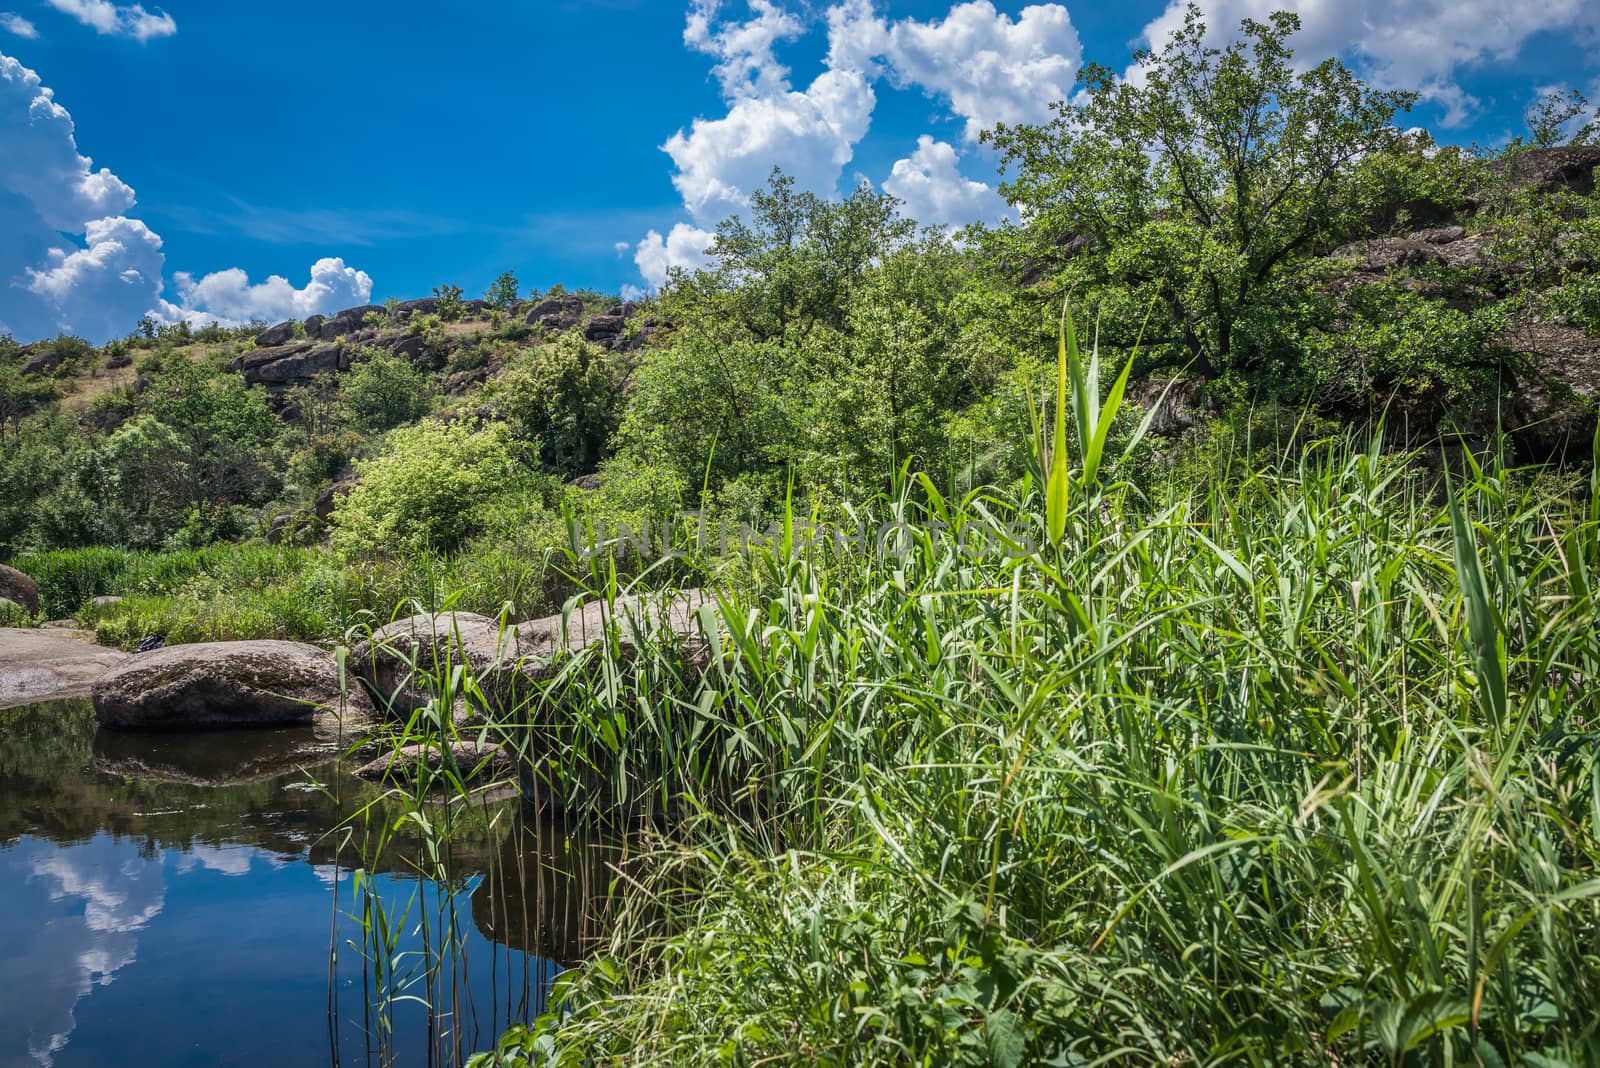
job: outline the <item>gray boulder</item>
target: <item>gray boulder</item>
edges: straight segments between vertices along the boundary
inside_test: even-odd
[[[1580,195],[1592,194],[1596,188],[1595,170],[1600,167],[1600,145],[1563,146],[1523,151],[1491,164],[1490,169],[1495,175],[1504,177],[1514,187],[1529,187],[1545,193],[1569,192]]]
[[[578,325],[583,311],[583,301],[575,296],[548,297],[538,302],[526,313],[525,320],[529,325],[541,326],[554,331],[564,331]]]
[[[474,787],[512,780],[515,770],[514,756],[507,748],[492,741],[461,738],[449,743],[447,760],[445,747],[435,741],[411,744],[381,755],[356,770],[355,775],[369,781],[409,786],[417,782],[425,769],[437,775],[452,763],[464,784]]]
[[[138,655],[100,679],[93,686],[93,700],[98,721],[103,727],[127,730],[179,730],[301,724],[354,727],[369,718],[373,710],[369,699],[352,678],[343,687],[335,658],[314,646],[284,641],[243,641],[177,645]]]
[[[592,316],[584,326],[584,335],[586,340],[598,342],[615,338],[621,335],[625,330],[626,322],[623,316],[618,314]]]
[[[614,605],[591,600],[565,615],[559,614],[504,628],[495,620],[472,613],[420,614],[391,623],[352,648],[349,658],[352,672],[370,685],[381,705],[387,703],[395,715],[407,715],[425,706],[429,698],[423,677],[459,664],[469,669],[492,712],[506,713],[518,707],[559,671],[564,658],[582,652],[616,634],[622,656],[628,659],[643,639],[664,637],[669,631],[692,648],[696,662],[703,650],[694,616],[707,597],[691,589],[664,603],[657,598],[619,597]]]
[[[366,317],[373,313],[382,313],[386,310],[380,305],[370,304],[340,311],[320,325],[319,336],[325,340],[332,340],[342,336],[354,335],[366,329]],[[310,333],[308,325],[308,337]]]
[[[1513,388],[1503,411],[1503,419],[1519,449],[1529,460],[1545,461],[1562,455],[1586,456],[1592,446],[1600,397],[1600,339],[1572,326],[1548,321],[1525,319],[1514,322],[1496,338],[1497,343],[1520,356],[1513,372]]]
[[[308,383],[319,375],[346,370],[349,366],[348,355],[343,345],[332,344],[306,348],[295,346],[295,351],[268,361],[245,367],[243,374],[247,384],[292,385]]]
[[[12,601],[23,606],[31,613],[37,613],[40,607],[40,603],[37,583],[30,577],[17,569],[4,565],[0,565],[0,598]]]
[[[1433,243],[1413,237],[1385,237],[1355,242],[1335,250],[1334,257],[1355,260],[1359,266],[1372,271],[1383,271],[1443,262],[1444,258]]]
[[[295,355],[309,351],[316,346],[316,342],[302,341],[291,344],[255,349],[244,353],[234,358],[230,365],[233,370],[243,372],[247,377],[250,373],[267,364]]]
[[[400,302],[394,308],[394,316],[397,321],[404,322],[415,316],[436,314],[438,306],[438,299],[433,297],[426,297]]]
[[[319,518],[325,520],[331,518],[339,498],[349,494],[356,484],[356,479],[343,479],[323,488],[317,495],[313,503],[313,512]]]
[[[487,698],[498,707],[510,707],[525,693],[529,677],[523,672],[523,656],[517,631],[509,628],[502,630],[497,621],[472,613],[419,614],[387,624],[353,647],[348,658],[352,672],[370,686],[380,705],[387,705],[394,715],[407,715],[428,704],[427,677],[460,664],[468,669]]]
[[[96,680],[129,660],[128,654],[79,639],[79,633],[62,629],[50,630],[0,629],[0,709],[55,700],[88,696]]]
[[[40,375],[53,372],[64,362],[64,354],[52,347],[44,352],[33,355],[26,359],[22,367],[22,373],[26,375]],[[27,355],[25,350],[21,355]]]
[[[264,330],[256,336],[256,344],[261,347],[272,347],[286,344],[294,338],[298,323],[292,320],[279,323]]]

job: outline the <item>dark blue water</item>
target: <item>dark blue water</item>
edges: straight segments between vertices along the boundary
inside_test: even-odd
[[[0,712],[0,1066],[446,1064],[491,1045],[505,1026],[542,1011],[549,978],[580,954],[593,895],[604,891],[602,850],[547,826],[526,826],[514,807],[482,806],[452,836],[447,859],[419,874],[420,842],[383,836],[398,814],[333,760],[338,753],[303,730],[137,738],[98,732],[84,705],[61,704]],[[358,917],[382,911],[394,939],[379,946]]]

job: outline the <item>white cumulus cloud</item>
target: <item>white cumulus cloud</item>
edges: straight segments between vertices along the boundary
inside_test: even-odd
[[[923,134],[914,155],[894,163],[890,177],[883,182],[883,189],[903,202],[906,214],[924,224],[953,228],[980,221],[993,221],[1007,213],[1008,207],[996,191],[987,184],[966,178],[958,170],[959,158],[953,146]]]
[[[177,34],[177,25],[173,18],[161,10],[149,11],[139,4],[118,5],[106,0],[45,0],[55,9],[69,15],[103,35],[125,37],[142,42]]]
[[[135,321],[155,304],[161,291],[164,260],[161,239],[141,221],[117,215],[84,223],[86,248],[51,248],[42,267],[28,268],[28,290],[54,312],[55,328],[98,340],[127,333]]]
[[[775,42],[797,38],[805,29],[800,19],[770,0],[751,0],[750,7],[754,17],[743,23],[716,24],[721,0],[695,0],[687,19],[683,40],[689,47],[720,59],[714,71],[726,96],[731,98],[768,95],[788,89],[787,69],[776,60],[773,50]]]
[[[687,132],[679,131],[663,147],[678,169],[672,180],[690,213],[703,224],[715,223],[747,205],[749,193],[763,184],[774,167],[781,167],[801,188],[824,193],[833,191],[860,138],[865,134],[875,102],[874,92],[861,74],[849,71],[826,71],[803,92],[789,91],[766,97],[741,97],[724,118],[695,120]]]
[[[714,233],[683,223],[675,224],[665,237],[653,229],[636,245],[634,260],[641,274],[652,288],[658,288],[664,284],[672,267],[692,271],[708,265],[711,258],[705,254],[715,238]]]
[[[787,71],[773,55],[774,42],[795,36],[803,28],[797,18],[768,0],[751,0],[752,17],[744,22],[717,23],[718,4],[700,0],[690,10],[684,39],[690,46],[720,59],[715,70],[729,111],[720,118],[698,118],[661,146],[676,166],[673,182],[698,225],[709,226],[746,206],[750,192],[764,184],[773,167],[781,167],[802,188],[826,194],[833,191],[858,142],[865,135],[876,100],[864,71],[830,64],[803,91],[791,88]]]
[[[143,222],[126,214],[136,205],[135,191],[108,168],[98,168],[78,150],[72,118],[37,74],[7,55],[0,54],[0,171],[0,329],[26,341],[64,331],[99,341],[126,334],[146,314],[168,321],[240,323],[324,313],[368,302],[372,288],[371,277],[335,258],[322,258],[312,266],[308,283],[298,288],[277,275],[253,285],[242,270],[230,269],[199,278],[177,273],[178,303],[163,299],[165,259],[162,239]]]
[[[18,14],[10,12],[0,12],[0,28],[16,36],[30,40],[38,39],[39,35],[37,28],[30,20]]]
[[[1600,30],[1600,7],[1591,0],[1547,0],[1512,4],[1491,0],[1199,0],[1212,42],[1237,39],[1241,19],[1264,21],[1276,10],[1293,10],[1301,17],[1302,30],[1293,42],[1299,57],[1312,63],[1332,54],[1350,58],[1371,83],[1381,88],[1413,90],[1445,110],[1444,126],[1460,125],[1470,119],[1480,104],[1455,80],[1458,68],[1484,62],[1504,62],[1514,58],[1533,35],[1543,32]],[[1144,28],[1144,41],[1158,48],[1184,23],[1186,0],[1172,0],[1168,8]]]
[[[0,53],[0,139],[8,150],[0,159],[0,188],[27,199],[43,221],[54,230],[81,232],[86,219],[122,213],[134,204],[134,191],[107,168],[95,170],[90,159],[77,151],[72,118],[54,99],[53,91],[43,85],[38,75],[13,58]]]
[[[285,278],[275,275],[252,285],[246,272],[236,267],[212,273],[198,279],[182,271],[174,275],[180,299],[176,305],[164,303],[162,310],[168,319],[203,323],[215,320],[228,324],[240,324],[255,320],[271,322],[303,318],[369,303],[373,282],[368,273],[347,266],[341,258],[322,258],[311,266],[309,283],[298,289]]]
[[[1033,122],[1048,118],[1048,104],[1069,94],[1082,61],[1081,46],[1065,6],[1034,3],[1013,17],[998,11],[990,0],[957,2],[941,20],[886,19],[871,0],[839,0],[822,10],[829,44],[821,72],[802,88],[795,88],[775,46],[806,33],[807,23],[776,0],[748,0],[744,19],[726,17],[721,0],[693,0],[686,20],[685,44],[716,59],[713,70],[728,109],[723,116],[697,118],[661,146],[674,163],[673,181],[690,218],[665,237],[655,230],[636,246],[635,260],[648,283],[659,286],[670,266],[696,266],[702,262],[688,237],[743,209],[776,167],[782,169],[800,189],[832,197],[870,126],[877,100],[873,84],[885,78],[899,88],[915,88],[944,103],[964,124],[964,137],[971,142],[996,122]],[[958,173],[959,155],[949,144],[926,137],[913,156],[897,163],[884,188],[907,202],[911,213],[933,225],[956,225],[1004,213],[995,191]]]
[[[916,87],[947,103],[953,113],[965,120],[964,137],[975,142],[982,131],[1000,123],[1042,122],[1049,117],[1048,105],[1069,96],[1082,63],[1082,46],[1067,9],[1058,3],[1026,6],[1015,19],[997,10],[990,0],[972,0],[954,5],[944,19],[923,22],[908,18],[883,26],[866,19],[855,19],[856,40],[850,46],[858,52],[881,55],[887,63],[889,78],[899,87]]]

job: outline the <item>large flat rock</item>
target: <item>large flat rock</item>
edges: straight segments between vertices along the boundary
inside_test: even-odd
[[[351,679],[346,687],[333,657],[314,646],[285,641],[267,640],[176,645],[136,656],[95,683],[92,696],[100,726],[125,730],[179,730],[311,724],[321,729],[357,725],[371,718],[371,706],[364,691]]]
[[[88,696],[97,680],[129,660],[129,655],[118,650],[94,645],[64,632],[0,628],[0,709],[55,700]]]

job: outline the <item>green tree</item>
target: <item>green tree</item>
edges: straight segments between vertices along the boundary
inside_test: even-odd
[[[182,501],[201,516],[219,506],[229,504],[257,504],[273,498],[280,484],[271,454],[280,426],[268,405],[263,390],[247,388],[237,375],[180,357],[171,360],[138,398],[137,412],[159,423],[177,446],[170,463],[141,466],[138,480],[129,491]],[[148,427],[140,432],[151,442],[158,434]]]
[[[494,308],[503,312],[510,312],[519,301],[519,282],[514,271],[508,270],[497,277],[486,293],[486,300]]]
[[[458,421],[449,425],[427,421],[391,432],[382,454],[360,466],[360,482],[335,507],[333,545],[347,559],[375,553],[445,552],[455,548],[480,525],[482,519],[504,495],[518,486],[523,477],[514,459],[507,429],[501,424],[475,430]]]
[[[0,441],[14,434],[18,424],[23,418],[44,407],[59,397],[59,390],[51,382],[33,380],[23,374],[14,359],[0,355]]]
[[[547,469],[566,478],[594,471],[606,454],[621,417],[622,393],[617,374],[605,350],[569,334],[550,344],[525,350],[495,384],[491,398],[519,439],[536,446],[541,464]]]
[[[343,404],[353,424],[360,429],[374,432],[386,430],[421,418],[432,409],[433,389],[428,379],[404,358],[383,350],[367,349],[353,366],[343,385]]]
[[[1587,144],[1600,135],[1600,123],[1591,117],[1588,99],[1578,90],[1572,89],[1564,93],[1554,90],[1545,92],[1523,113],[1529,136],[1518,141],[1534,148],[1547,148],[1565,144]]]
[[[437,301],[436,313],[439,319],[445,322],[453,322],[461,319],[465,311],[464,303],[461,298],[462,290],[459,286],[445,284],[433,287],[433,295]]]
[[[986,135],[1017,175],[1001,187],[1025,221],[989,239],[996,254],[1059,281],[1104,309],[1108,334],[1131,334],[1140,327],[1146,306],[1155,308],[1146,348],[1167,361],[1189,363],[1205,378],[1250,367],[1278,349],[1294,301],[1279,283],[1298,258],[1351,237],[1390,190],[1382,188],[1377,160],[1401,141],[1392,119],[1414,101],[1415,94],[1372,91],[1336,59],[1298,70],[1288,40],[1299,27],[1298,17],[1286,12],[1242,23],[1242,41],[1220,48],[1208,46],[1200,10],[1191,4],[1184,25],[1159,52],[1138,52],[1138,76],[1124,80],[1105,67],[1090,64],[1080,75],[1084,99],[1054,104],[1056,118],[1040,126],[1001,126]]]
[[[863,185],[838,204],[796,189],[793,179],[775,170],[766,188],[752,195],[748,220],[743,215],[721,223],[709,251],[714,267],[693,275],[677,272],[669,286],[668,317],[701,325],[725,324],[758,340],[801,340],[817,327],[839,329],[844,325],[850,292],[882,257],[913,239],[916,225],[898,214],[895,201]]]

